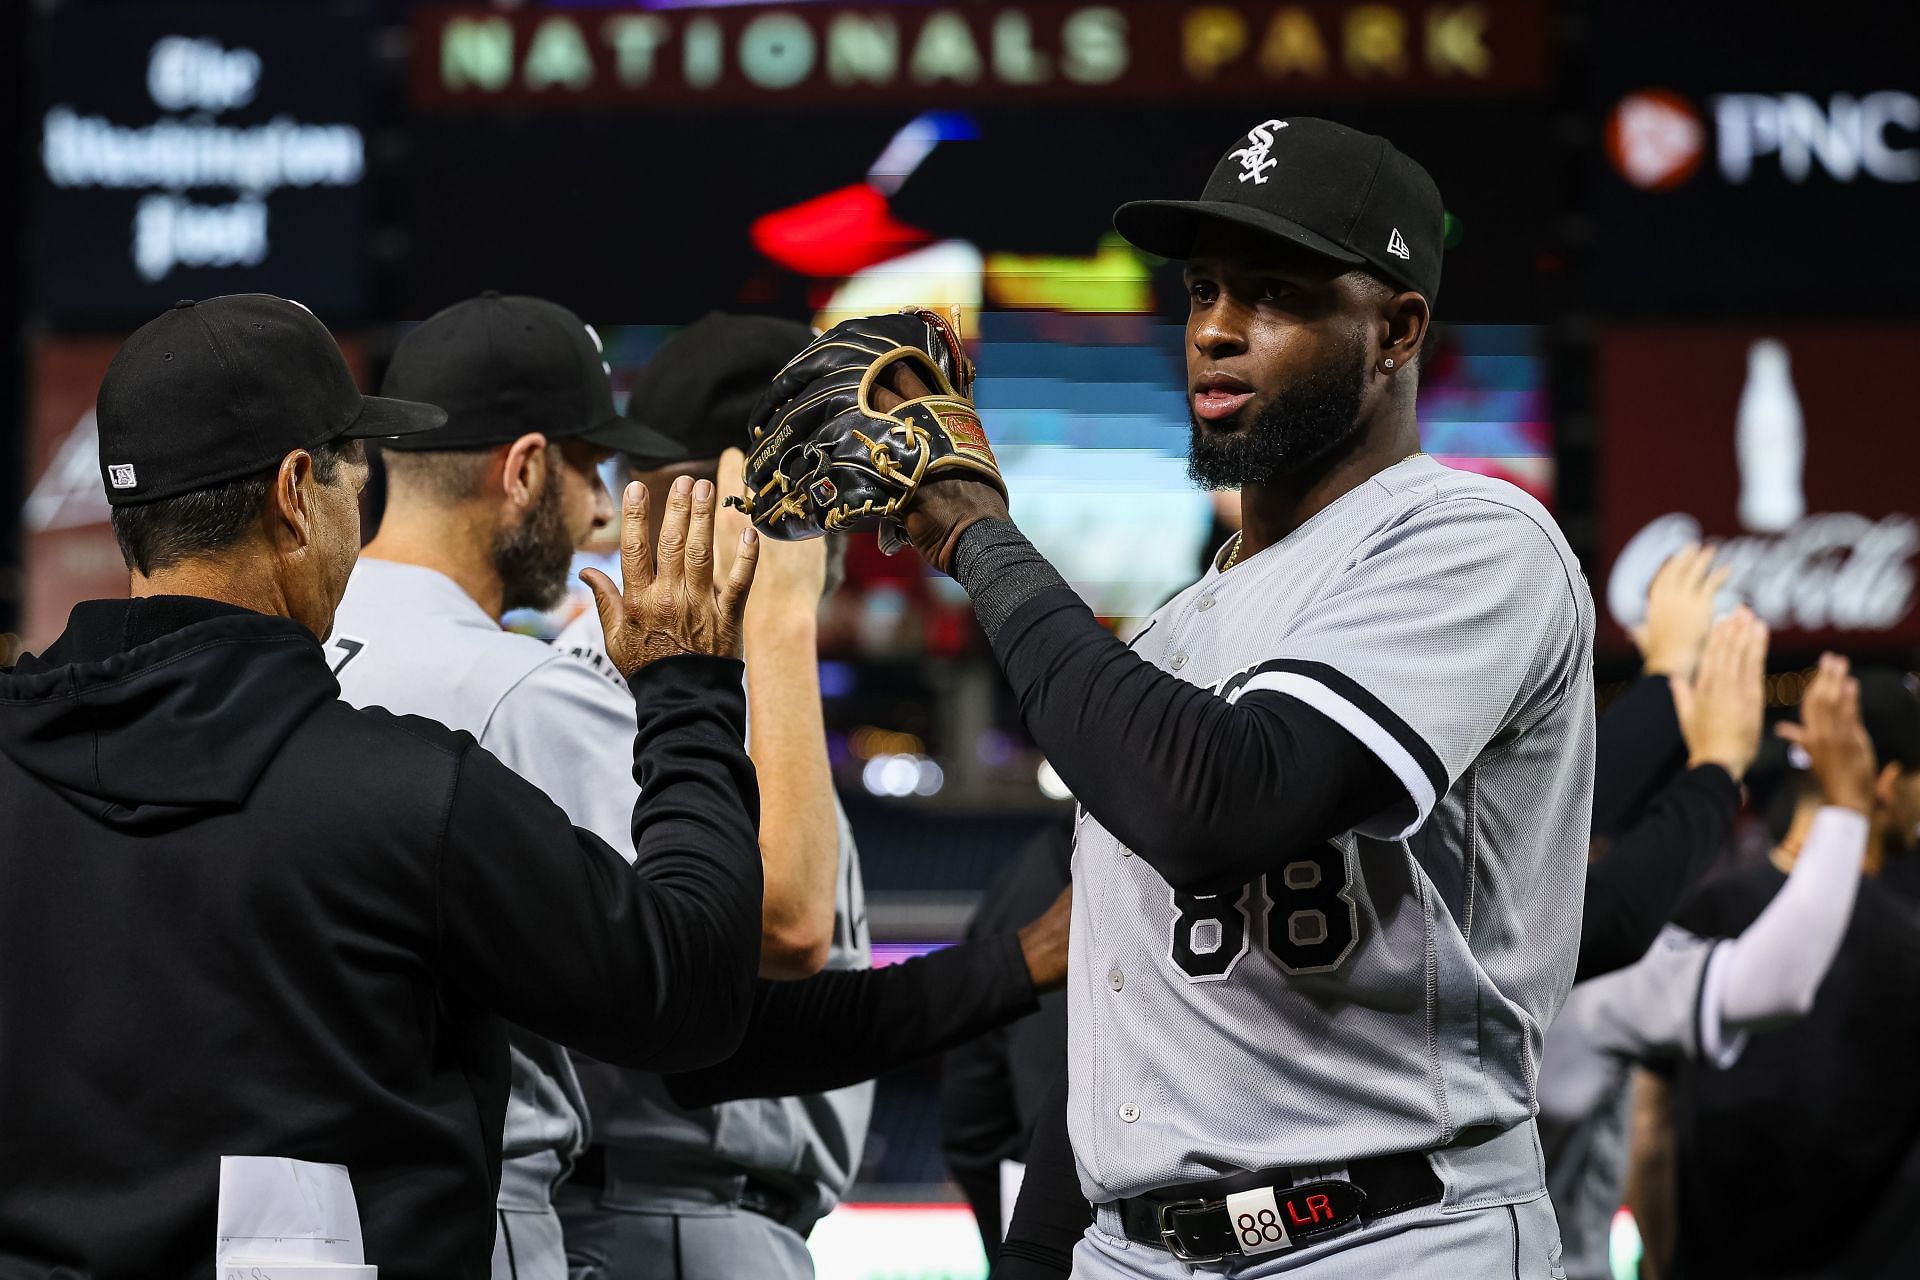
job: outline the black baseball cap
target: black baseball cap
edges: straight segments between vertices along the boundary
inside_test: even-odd
[[[382,382],[382,393],[435,404],[448,413],[442,429],[393,442],[388,448],[408,450],[458,450],[491,447],[537,431],[555,440],[577,438],[617,451],[646,450],[682,456],[672,441],[616,412],[610,375],[597,333],[569,309],[544,299],[489,292],[443,309],[408,333],[399,344]]]
[[[1446,216],[1436,184],[1424,168],[1383,139],[1327,120],[1305,117],[1265,119],[1236,140],[1212,172],[1200,200],[1149,200],[1125,203],[1114,215],[1114,226],[1128,241],[1146,252],[1175,260],[1190,257],[1198,233],[1209,224],[1226,224],[1272,235],[1340,264],[1362,267],[1391,283],[1419,292],[1434,305],[1440,282]]]
[[[748,421],[756,400],[776,374],[815,337],[806,324],[780,318],[711,312],[671,337],[633,381],[627,407],[628,415],[670,438],[678,452],[667,456],[643,449],[626,450],[628,465],[642,471],[686,458],[716,458],[728,447],[747,448],[750,441]]]
[[[342,438],[387,438],[430,431],[444,423],[446,415],[432,405],[361,395],[332,335],[302,304],[266,294],[242,294],[179,302],[134,333],[116,354],[100,386],[96,408],[101,476],[111,506],[140,505],[229,482],[276,466],[288,453]]]

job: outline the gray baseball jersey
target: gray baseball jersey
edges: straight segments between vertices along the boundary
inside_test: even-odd
[[[1531,1119],[1542,1029],[1564,1001],[1575,968],[1587,852],[1593,764],[1592,603],[1578,566],[1548,513],[1517,488],[1415,456],[1371,477],[1281,541],[1223,574],[1216,567],[1154,614],[1132,647],[1150,664],[1233,701],[1262,689],[1293,695],[1340,724],[1393,771],[1405,794],[1387,810],[1233,894],[1178,894],[1089,815],[1081,815],[1075,858],[1070,982],[1070,1129],[1084,1193],[1096,1203],[1239,1169],[1344,1165],[1349,1159],[1444,1147],[1468,1130],[1511,1129]],[[1527,1195],[1509,1168],[1484,1175],[1512,1200]]]
[[[1723,1030],[1715,990],[1725,970],[1726,943],[1702,939],[1670,925],[1643,958],[1632,967],[1577,985],[1547,1034],[1539,1081],[1539,1121],[1550,1189],[1566,1242],[1563,1263],[1570,1280],[1605,1280],[1610,1276],[1609,1241],[1612,1218],[1621,1204],[1628,1161],[1630,1070],[1635,1063],[1698,1057],[1723,1068],[1736,1060],[1747,1037]]]
[[[685,1109],[672,1102],[658,1077],[581,1059],[577,1064],[594,1111],[597,1140],[653,1157],[649,1181],[658,1188],[661,1207],[672,1207],[676,1172],[685,1171],[689,1187],[704,1189],[689,1204],[710,1205],[705,1190],[716,1167],[752,1174],[787,1190],[800,1202],[801,1233],[839,1201],[857,1173],[871,1114],[874,1086],[869,1082],[818,1095],[738,1100],[707,1108]],[[867,911],[858,855],[851,829],[836,797],[834,802],[839,834],[839,863],[828,969],[866,968],[872,963]],[[604,653],[604,641],[597,616],[590,611],[577,618],[556,637],[552,647],[607,680],[620,680]],[[742,1229],[764,1230],[766,1219],[742,1219]]]
[[[631,772],[635,714],[632,695],[530,637],[508,633],[450,578],[427,568],[362,557],[351,577],[326,648],[345,700],[357,706],[381,706],[397,713],[419,714],[468,733],[515,772],[541,788],[579,825],[590,830],[632,859],[631,814],[639,792]],[[548,1213],[551,1190],[589,1139],[585,1103],[568,1053],[556,1045],[515,1029],[499,1205],[510,1212]]]

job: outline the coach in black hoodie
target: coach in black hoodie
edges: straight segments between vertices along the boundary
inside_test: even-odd
[[[360,397],[327,330],[298,304],[253,294],[178,305],[131,337],[109,370],[98,399],[102,467],[135,598],[81,603],[57,642],[0,674],[0,1278],[211,1276],[220,1155],[279,1155],[348,1166],[363,1220],[367,1257],[387,1280],[487,1276],[507,1083],[506,1020],[609,1061],[670,1071],[726,1058],[746,1024],[757,958],[761,887],[755,784],[743,743],[742,676],[731,656],[754,550],[721,592],[711,586],[711,491],[673,494],[655,573],[641,493],[626,504],[626,597],[595,585],[638,705],[633,867],[460,732],[343,703],[320,648],[359,546],[356,496],[366,471],[359,440],[432,428],[444,415],[423,405]]]

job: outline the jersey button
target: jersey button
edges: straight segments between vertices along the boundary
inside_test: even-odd
[[[1133,851],[1128,847],[1123,845],[1120,849],[1121,857],[1133,857]]]
[[[1135,1122],[1139,1119],[1141,1112],[1137,1104],[1129,1102],[1121,1105],[1118,1109],[1118,1116],[1124,1122],[1130,1124]]]
[[[1186,653],[1175,654],[1170,663],[1171,669],[1177,671],[1182,669],[1186,664],[1188,659]]]
[[[1122,991],[1124,984],[1124,973],[1118,968],[1112,968],[1107,976],[1109,986],[1115,992]]]
[[[1199,611],[1207,611],[1213,608],[1216,602],[1214,597],[1208,596],[1202,598],[1198,604]]]

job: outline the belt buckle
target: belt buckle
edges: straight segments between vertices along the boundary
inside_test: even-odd
[[[1209,1255],[1188,1253],[1180,1236],[1178,1228],[1170,1222],[1170,1214],[1185,1210],[1203,1210],[1223,1203],[1204,1199],[1165,1202],[1157,1206],[1157,1224],[1163,1245],[1175,1259],[1188,1263],[1210,1263],[1224,1260],[1231,1256],[1225,1253]]]

